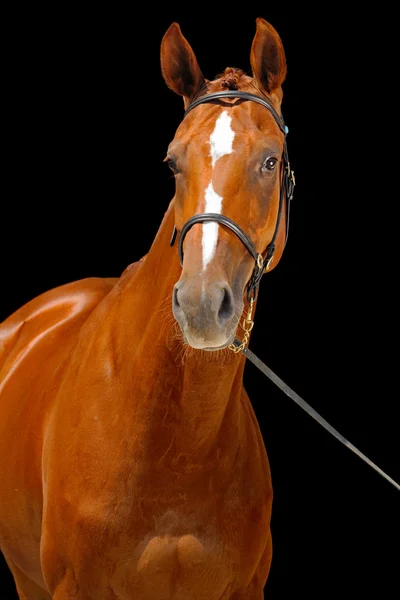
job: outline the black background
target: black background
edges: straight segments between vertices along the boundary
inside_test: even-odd
[[[142,7],[140,13],[120,11],[116,8],[83,13],[64,10],[18,15],[9,23],[11,34],[6,53],[4,121],[7,127],[0,229],[1,284],[0,321],[39,292],[87,276],[116,276],[147,252],[173,193],[173,180],[162,160],[182,116],[182,100],[165,87],[159,68],[159,48],[163,33],[176,20],[195,51],[203,74],[211,79],[229,65],[249,70],[249,54],[258,15],[270,21],[281,35],[287,53],[288,75],[284,88],[283,114],[289,127],[289,154],[297,179],[288,246],[278,268],[263,279],[250,347],[337,429],[394,478],[399,480],[399,455],[396,378],[396,269],[387,265],[391,250],[388,231],[395,215],[397,160],[390,156],[391,128],[387,104],[394,89],[390,77],[390,53],[384,49],[390,15],[352,16],[336,6],[295,12],[284,5],[275,9],[252,2],[238,11],[226,5],[219,15],[209,3],[178,9]],[[399,492],[327,433],[249,364],[244,378],[260,424],[271,465],[275,493],[272,523],[275,556],[264,596],[270,600],[297,598],[395,598],[398,585]],[[3,598],[14,598],[7,568],[0,565]],[[389,193],[384,186],[393,178]]]

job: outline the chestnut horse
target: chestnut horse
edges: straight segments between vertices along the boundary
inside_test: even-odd
[[[261,273],[277,265],[286,241],[285,195],[281,192],[287,167],[285,136],[280,111],[286,64],[282,43],[273,26],[258,18],[250,55],[252,77],[230,67],[214,81],[204,79],[193,50],[174,22],[165,34],[161,46],[162,73],[168,87],[183,98],[186,112],[168,149],[167,160],[176,178],[176,191],[148,254],[115,279],[88,278],[48,291],[13,313],[0,328],[0,547],[14,577],[19,597],[25,600],[173,600],[261,600],[271,564],[272,546],[270,527],[272,492],[270,469],[262,436],[243,384],[245,357],[231,345],[236,336],[249,338],[239,325],[242,312],[246,311],[245,329],[251,330],[252,315],[249,311]],[[179,232],[178,247],[170,243],[172,231]]]

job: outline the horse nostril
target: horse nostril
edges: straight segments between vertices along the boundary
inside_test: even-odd
[[[222,294],[222,299],[218,313],[217,318],[218,316],[218,322],[222,325],[226,324],[232,317],[234,313],[234,305],[233,296],[232,292],[229,287],[224,287],[222,290],[223,296]]]
[[[180,306],[178,298],[178,291],[177,287],[174,288],[173,299],[174,307],[176,308],[180,308]]]

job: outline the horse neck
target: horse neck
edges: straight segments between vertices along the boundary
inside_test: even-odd
[[[140,262],[137,268],[129,268],[120,282],[113,327],[113,336],[114,355],[119,357],[119,369],[127,387],[138,390],[138,377],[140,381],[140,393],[135,400],[139,407],[135,414],[137,419],[141,409],[148,428],[156,428],[170,419],[179,421],[180,436],[187,439],[181,443],[187,448],[189,443],[206,451],[223,426],[231,427],[239,422],[244,364],[245,360],[227,349],[217,353],[195,350],[184,345],[182,336],[172,313],[172,293],[181,271],[176,247],[170,248],[170,239],[174,224],[174,209],[172,201],[149,252]],[[131,340],[135,340],[134,348]]]

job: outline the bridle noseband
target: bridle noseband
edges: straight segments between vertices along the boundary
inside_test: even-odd
[[[288,236],[290,209],[295,183],[294,173],[290,167],[286,138],[288,131],[281,116],[277,112],[271,103],[266,99],[247,92],[235,91],[218,92],[203,96],[195,100],[189,105],[184,114],[184,119],[188,113],[199,105],[222,99],[229,98],[253,101],[267,108],[274,118],[279,128],[284,135],[284,144],[282,157],[283,161],[279,206],[275,230],[271,240],[263,254],[257,253],[253,242],[241,228],[231,219],[221,214],[213,213],[203,213],[192,216],[183,226],[179,236],[178,249],[181,266],[183,266],[183,242],[189,230],[197,223],[216,222],[229,229],[238,237],[255,261],[253,272],[248,282],[247,295],[248,300],[255,298],[262,275],[267,271],[273,259],[275,244],[279,229],[285,197],[286,199],[286,227],[285,246]],[[177,230],[175,226],[169,245],[173,246],[177,235]]]

